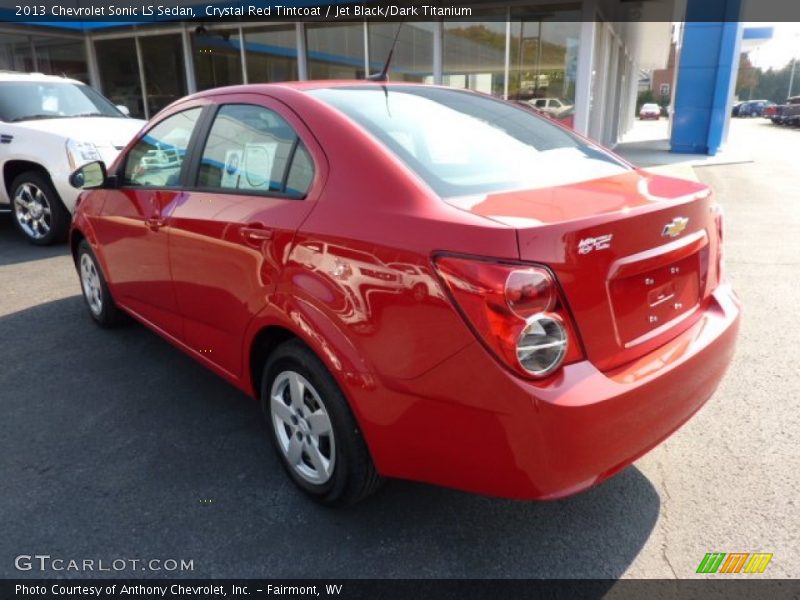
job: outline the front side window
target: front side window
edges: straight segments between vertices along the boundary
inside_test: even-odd
[[[193,108],[173,115],[160,122],[147,132],[130,151],[126,159],[123,185],[137,187],[176,187],[180,185],[180,174],[192,134],[201,112],[201,108]]]
[[[307,92],[343,113],[380,141],[417,173],[442,198],[562,185],[623,173],[630,168],[605,151],[564,129],[513,104],[470,92],[420,86],[353,86],[316,89]]]
[[[101,117],[126,118],[123,114],[105,98],[89,86],[67,82],[33,81],[9,81],[0,83],[0,120],[7,122],[18,122],[32,120],[84,117]]]
[[[210,131],[201,159],[197,183],[200,188],[284,194],[300,197],[306,194],[313,178],[313,167],[308,153],[292,127],[280,116],[272,110],[256,105],[233,104],[221,106]]]

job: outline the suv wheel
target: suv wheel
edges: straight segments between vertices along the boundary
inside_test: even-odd
[[[11,197],[13,219],[19,229],[31,243],[38,245],[48,245],[66,239],[71,220],[71,216],[58,195],[48,177],[36,171],[29,171],[21,174],[14,179],[11,188],[12,192]]]
[[[290,340],[277,347],[265,365],[261,393],[262,408],[274,446],[285,469],[296,485],[314,500],[329,506],[341,506],[355,503],[375,491],[381,483],[364,440],[343,394],[334,379],[317,356],[299,340]]]

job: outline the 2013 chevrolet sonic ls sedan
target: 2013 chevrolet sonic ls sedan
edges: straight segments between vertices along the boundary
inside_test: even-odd
[[[291,479],[310,496],[331,506],[352,503],[375,489],[383,477],[407,478],[480,493],[543,500],[572,494],[608,478],[667,437],[695,413],[713,393],[731,359],[739,324],[739,304],[723,274],[722,213],[704,185],[642,172],[573,132],[509,103],[472,92],[430,86],[368,82],[309,82],[220,88],[178,101],[155,118],[107,170],[94,162],[73,173],[73,185],[84,188],[71,234],[71,245],[89,313],[100,326],[112,325],[126,312],[247,393],[259,398],[272,440]]]

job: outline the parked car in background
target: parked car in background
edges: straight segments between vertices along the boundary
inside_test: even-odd
[[[76,168],[89,161],[98,160],[110,164],[145,122],[129,118],[122,107],[117,107],[92,88],[76,80],[38,74],[2,72],[0,76],[0,209],[9,210],[19,230],[34,244],[45,245],[65,239],[78,193],[68,182],[68,176]]]
[[[572,129],[574,126],[574,106],[562,111],[557,117],[554,113],[545,111],[534,106],[530,101],[524,100],[515,100],[514,103],[519,106],[538,115],[555,121],[566,127]]]
[[[70,179],[84,188],[69,239],[89,315],[100,326],[111,326],[126,312],[249,395],[260,399],[272,445],[291,479],[311,497],[330,506],[355,502],[375,490],[382,476],[405,478],[504,497],[549,499],[574,494],[617,473],[684,424],[712,395],[731,359],[739,323],[738,301],[724,277],[722,213],[706,185],[640,171],[596,144],[517,105],[479,93],[427,85],[354,81],[239,86],[205,91],[175,103],[156,117],[106,172],[101,161],[82,166]],[[159,163],[147,159],[163,149],[179,160]]]
[[[787,99],[786,103],[778,106],[775,114],[771,119],[773,123],[781,125],[800,126],[800,96],[794,96]]]
[[[735,116],[742,117],[756,117],[761,116],[765,106],[774,105],[773,102],[766,100],[752,100],[750,101],[742,102]]]
[[[762,112],[762,117],[767,118],[773,120],[778,113],[779,105],[774,103],[770,103],[765,106]]]
[[[639,117],[641,120],[652,119],[658,120],[661,116],[661,108],[658,104],[652,103],[645,103],[640,109],[639,113]]]
[[[556,98],[535,98],[528,101],[535,108],[553,115],[554,117],[559,118],[574,108],[573,103],[561,98]]]
[[[773,124],[783,125],[784,111],[786,104],[779,104],[775,106],[772,116],[770,118]]]

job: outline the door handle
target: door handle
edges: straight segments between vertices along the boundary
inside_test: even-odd
[[[151,217],[144,221],[146,227],[154,231],[158,231],[158,229],[164,226],[166,222],[165,218],[155,217]]]
[[[273,230],[260,227],[243,227],[240,231],[240,233],[244,239],[250,242],[260,243],[261,242],[271,240],[273,236]]]

